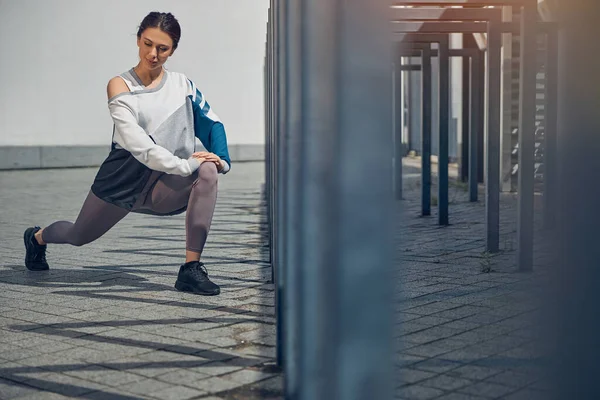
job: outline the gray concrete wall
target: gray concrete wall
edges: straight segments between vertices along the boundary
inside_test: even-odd
[[[99,166],[107,156],[110,150],[110,146],[8,146],[0,147],[0,170],[21,169],[55,168],[76,167],[88,167]],[[229,144],[229,150],[233,165],[239,162],[252,161],[260,161],[264,160],[264,145],[260,144],[248,144],[244,145],[234,144]]]

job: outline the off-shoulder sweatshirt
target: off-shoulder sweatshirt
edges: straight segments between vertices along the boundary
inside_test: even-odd
[[[155,88],[147,89],[132,69],[120,75],[130,90],[110,98],[108,102],[109,111],[114,123],[111,151],[99,169],[91,189],[94,194],[105,201],[130,210],[144,188],[152,172],[156,171],[183,176],[189,176],[199,168],[200,162],[190,156],[196,151],[195,138],[198,138],[207,151],[214,153],[226,162],[222,173],[228,172],[231,165],[224,126],[193,82],[181,73],[171,72],[165,69],[160,83]]]

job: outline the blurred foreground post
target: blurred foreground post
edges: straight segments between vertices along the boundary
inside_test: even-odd
[[[349,0],[342,2],[330,0],[305,0],[300,2],[301,31],[300,102],[294,108],[301,111],[296,131],[301,139],[298,147],[301,169],[298,181],[297,218],[299,231],[293,252],[297,257],[294,267],[300,302],[294,304],[299,307],[297,368],[298,378],[293,380],[295,387],[286,387],[287,399],[327,400],[392,399],[391,337],[393,315],[391,294],[392,234],[391,228],[394,219],[392,181],[392,74],[391,39],[386,14],[388,2],[380,0]]]
[[[557,399],[574,399],[583,400],[600,398],[600,362],[600,320],[597,315],[600,302],[600,214],[598,208],[600,197],[599,173],[600,169],[600,76],[600,53],[595,42],[600,35],[600,2],[596,0],[560,0],[558,16],[560,27],[560,86],[558,166],[559,184],[557,226],[555,230],[553,248],[559,252],[556,285],[559,291],[549,300],[558,310],[556,353],[554,382],[558,382]]]

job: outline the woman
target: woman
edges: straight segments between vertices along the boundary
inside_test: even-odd
[[[193,83],[182,74],[168,71],[163,66],[177,48],[181,33],[178,21],[169,13],[150,12],[141,22],[137,35],[140,61],[134,68],[110,80],[107,87],[109,110],[114,123],[112,150],[101,166],[75,223],[58,221],[43,229],[39,227],[28,228],[24,234],[26,251],[25,264],[29,270],[37,271],[49,269],[45,254],[47,243],[67,243],[77,246],[84,245],[100,237],[130,212],[158,215],[174,215],[186,211],[186,261],[180,268],[175,286],[178,290],[205,295],[216,295],[220,293],[219,287],[209,279],[207,271],[200,259],[211,223],[217,195],[217,173],[227,173],[231,166],[224,127]],[[199,139],[208,151],[195,152],[195,138]]]

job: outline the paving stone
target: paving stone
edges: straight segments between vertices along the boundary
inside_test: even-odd
[[[85,394],[85,399],[96,400],[133,400],[148,399],[152,399],[152,397],[142,395],[138,394],[129,393],[122,390],[110,388],[105,388],[97,391]]]
[[[500,369],[495,369],[481,366],[471,365],[467,365],[454,369],[446,374],[452,376],[465,378],[475,380],[483,380],[490,377],[498,374],[503,371]]]
[[[521,388],[528,386],[540,379],[540,377],[533,376],[529,374],[520,373],[513,371],[504,371],[487,379],[486,382],[490,382],[503,385],[510,387]]]
[[[199,381],[195,389],[204,391],[210,393],[218,393],[233,389],[244,385],[243,383],[235,382],[237,381],[223,379],[219,377],[210,377],[210,378]]]
[[[126,385],[119,388],[126,392],[143,395],[153,395],[157,392],[168,389],[173,388],[173,385],[168,383],[153,379],[146,379],[141,381],[130,383]]]
[[[63,374],[54,372],[49,372],[47,373],[39,374],[34,378],[28,379],[25,383],[30,386],[40,389],[68,396],[76,397],[103,388],[103,386],[92,382],[87,381]]]
[[[11,399],[24,397],[32,394],[39,393],[39,390],[31,387],[19,384],[13,381],[8,381],[0,378],[0,399],[11,400]]]
[[[551,392],[537,390],[529,388],[524,388],[526,389],[521,389],[508,395],[502,398],[505,400],[543,400],[547,399],[552,398]]]
[[[240,354],[245,355],[257,356],[260,357],[274,359],[276,356],[276,351],[275,347],[270,346],[266,346],[255,344],[241,344],[238,350]]]
[[[119,371],[103,367],[99,365],[91,365],[89,366],[70,371],[63,371],[64,374],[76,377],[85,380],[103,384],[107,386],[118,387],[127,384],[141,381],[145,379],[145,378],[139,375],[123,371]]]
[[[195,387],[196,383],[200,380],[208,378],[210,375],[204,373],[198,372],[196,368],[192,369],[177,369],[167,373],[155,376],[155,379],[171,384],[176,385],[181,385],[186,386]],[[209,370],[212,372],[212,369]]]
[[[430,379],[420,382],[421,385],[435,388],[440,389],[446,391],[453,391],[464,387],[473,384],[473,381],[467,379],[459,378],[454,377],[449,375],[440,375]]]
[[[273,377],[259,382],[252,386],[259,388],[270,391],[271,393],[275,392],[276,393],[283,393],[284,389],[284,381],[283,376],[279,375]]]
[[[272,373],[267,373],[246,369],[238,371],[223,375],[219,377],[226,380],[230,380],[244,384],[248,384],[257,382],[274,376]]]
[[[49,371],[48,370],[35,367],[30,367],[15,363],[11,362],[0,363],[0,377],[8,381],[13,382],[24,383],[30,378],[37,374],[41,374]]]
[[[481,396],[491,398],[498,398],[509,394],[516,390],[513,388],[498,384],[486,382],[477,382],[471,385],[466,386],[458,390],[458,392]]]
[[[33,350],[29,350],[24,348],[19,348],[21,349],[17,349],[3,352],[2,354],[2,358],[8,360],[12,361],[16,361],[25,359],[39,355],[39,353]]]
[[[162,400],[186,400],[194,398],[206,394],[206,392],[198,390],[180,386],[181,387],[176,387],[160,390],[152,394],[152,397]]]
[[[435,358],[431,358],[415,364],[411,367],[413,368],[431,372],[442,373],[455,369],[463,365],[462,363],[458,362]]]
[[[178,368],[182,368],[183,364],[177,363],[171,363],[167,364],[163,363],[147,363],[142,366],[138,366],[131,368],[127,368],[131,373],[136,374],[143,377],[150,378],[154,378],[161,375],[171,372]]]
[[[182,361],[197,361],[198,357],[176,353],[164,351],[153,351],[138,356],[139,359],[150,362],[157,362]]]
[[[427,380],[437,375],[435,373],[418,370],[413,369],[409,368],[401,368],[396,370],[396,373],[399,379],[399,385],[403,386]]]
[[[396,396],[401,399],[412,400],[427,400],[437,398],[445,393],[444,391],[437,389],[419,385],[412,385],[399,388],[396,391]]]
[[[32,367],[31,370],[37,369],[58,370],[77,368],[86,366],[86,364],[80,360],[72,359],[58,355],[56,352],[52,354],[41,354],[25,359],[18,360],[18,362],[21,366]]]
[[[236,364],[224,362],[217,361],[207,363],[199,367],[194,368],[193,371],[212,376],[218,376],[228,374],[233,372],[238,371],[244,368],[244,366],[237,363]]]
[[[483,397],[461,393],[451,393],[442,396],[436,399],[437,400],[486,400],[489,398]]]
[[[453,337],[442,339],[432,342],[431,345],[436,347],[445,349],[447,353],[448,352],[461,349],[468,347],[470,343],[466,341],[454,339]]]
[[[409,354],[403,353],[398,353],[395,358],[395,364],[400,367],[407,367],[409,366],[425,360],[427,359],[426,357],[414,356]]]
[[[430,326],[437,326],[445,324],[452,321],[452,319],[436,316],[434,315],[418,318],[411,322],[418,324]]]
[[[449,352],[451,350],[442,346],[436,346],[433,344],[427,344],[423,345],[416,346],[404,351],[408,354],[428,358],[435,357]]]
[[[60,394],[43,391],[45,392],[41,392],[33,393],[29,395],[22,397],[18,397],[18,400],[72,400],[74,397],[60,395]],[[91,398],[88,393],[85,398]],[[114,398],[117,400],[121,400],[122,399]]]

